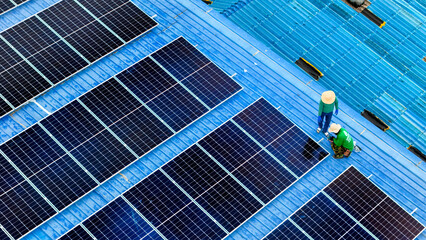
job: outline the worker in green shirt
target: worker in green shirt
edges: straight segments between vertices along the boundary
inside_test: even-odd
[[[333,150],[335,154],[334,154],[333,158],[338,159],[340,159],[344,157],[349,157],[352,152],[354,148],[354,142],[352,138],[347,131],[343,128],[342,128],[340,124],[333,123],[330,125],[329,132],[336,133],[336,137],[330,137],[329,139]]]
[[[321,95],[320,104],[319,102],[318,121],[318,126],[317,133],[318,133],[322,130],[326,137],[330,136],[329,135],[327,131],[329,127],[329,125],[331,121],[334,108],[336,108],[335,114],[337,115],[338,113],[338,101],[333,91],[326,91]],[[325,118],[325,122],[323,127],[324,118]]]

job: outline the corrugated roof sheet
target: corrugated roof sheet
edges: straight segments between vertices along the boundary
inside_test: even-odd
[[[325,89],[296,67],[276,54],[225,18],[200,1],[176,0],[165,1],[151,0],[134,0],[134,2],[161,24],[145,36],[129,44],[36,99],[39,104],[50,112],[60,107],[130,65],[179,36],[183,36],[187,39],[230,75],[236,74],[233,78],[246,88],[243,91],[156,149],[145,156],[29,234],[23,239],[54,239],[61,235],[153,171],[261,96],[265,98],[276,106],[288,117],[316,140],[323,137],[315,133],[317,108],[320,94]],[[387,135],[380,131],[342,101],[340,114],[332,118],[349,130],[364,151],[352,154],[351,158],[343,160],[328,158],[230,235],[228,239],[258,239],[262,237],[303,204],[350,165],[354,165],[366,175],[372,174],[371,180],[387,193],[403,207],[410,212],[417,208],[413,215],[424,224],[426,223],[425,203],[426,189],[426,175],[424,169],[415,166],[419,159]],[[30,103],[9,116],[0,119],[0,137],[3,142],[47,115],[36,104]],[[58,1],[50,0],[32,0],[27,3],[0,17],[0,31],[49,6]],[[321,145],[331,150],[326,141],[322,141]],[[425,232],[418,239],[426,239]]]
[[[275,51],[292,62],[302,57],[310,62],[325,75],[319,81],[322,85],[335,91],[338,96],[346,101],[352,108],[360,113],[365,109],[371,111],[391,127],[387,133],[406,147],[413,146],[426,153],[426,65],[423,60],[426,43],[424,6],[415,1],[407,2],[400,0],[387,1],[381,0],[374,1],[368,8],[387,23],[384,27],[380,28],[342,1],[320,0],[296,1],[250,0],[217,0],[211,5],[239,26],[269,46]]]

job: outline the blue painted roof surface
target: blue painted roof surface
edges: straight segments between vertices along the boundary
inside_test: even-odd
[[[324,0],[308,0],[304,1],[290,0],[281,1],[267,0],[215,0],[212,6],[249,33],[269,46],[283,57],[294,63],[301,56],[318,68],[325,75],[318,81],[325,87],[334,90],[340,99],[346,99],[347,103],[359,113],[366,109],[372,112],[390,126],[387,133],[406,147],[414,146],[426,154],[426,64],[422,59],[426,50],[426,28],[425,1],[383,0],[374,0],[368,8],[379,17],[386,21],[386,25],[381,29],[364,16],[352,9],[342,1]]]
[[[136,62],[179,36],[183,36],[226,72],[244,87],[244,90],[130,166],[23,238],[25,239],[54,239],[67,231],[163,164],[178,154],[254,101],[263,96],[312,137],[317,141],[323,137],[315,133],[317,109],[320,95],[325,89],[291,63],[283,59],[218,13],[198,0],[132,0],[144,11],[155,18],[159,26],[140,38],[117,51],[39,97],[35,100],[47,110],[52,112],[120,71]],[[410,212],[417,208],[413,216],[426,225],[426,176],[424,165],[416,166],[418,158],[391,138],[364,119],[341,100],[340,113],[332,119],[342,124],[353,136],[363,150],[361,153],[353,153],[350,159],[338,160],[329,157],[230,235],[227,239],[260,239],[352,164],[368,176],[372,174],[371,180],[388,194],[405,209]],[[9,116],[0,119],[0,140],[4,142],[47,115],[35,103],[30,103]],[[0,17],[0,31],[57,2],[56,0],[32,0]],[[319,143],[330,151],[332,151],[326,140]],[[426,240],[426,232],[417,238]]]

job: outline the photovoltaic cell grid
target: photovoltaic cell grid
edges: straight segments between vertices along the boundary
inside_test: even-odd
[[[365,239],[369,240],[378,239],[392,239],[396,240],[407,239],[414,239],[424,230],[424,226],[407,212],[360,172],[355,167],[351,166],[343,173],[291,216],[264,238],[265,240],[280,239],[333,239],[352,240]]]
[[[270,104],[262,98],[231,119],[128,190],[112,202],[88,218],[81,224],[64,235],[60,239],[82,239],[89,233],[97,239],[118,239],[123,240],[142,239],[221,239],[225,237],[327,156],[329,154]],[[87,232],[81,226],[87,227]]]
[[[6,114],[81,70],[140,35],[155,27],[157,23],[129,0],[118,0],[114,1],[100,0],[64,0],[56,4],[26,20],[0,33],[0,117]]]
[[[29,0],[5,0],[0,2],[0,15],[8,11],[9,11],[14,8],[28,1]]]
[[[0,223],[12,237],[19,238],[81,197],[146,153],[154,148],[228,98],[243,89],[187,41],[181,37],[78,98],[0,146]],[[191,65],[191,69],[182,74],[179,69],[188,69]],[[179,79],[169,73],[177,74]]]

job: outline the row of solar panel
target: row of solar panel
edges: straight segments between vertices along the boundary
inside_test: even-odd
[[[14,238],[18,238],[37,226],[81,197],[149,151],[154,148],[240,90],[241,87],[183,38],[179,38],[65,106],[0,146],[0,213],[0,223]]]
[[[298,239],[364,239],[368,240],[381,239],[414,239],[424,230],[424,226],[390,198],[359,171],[355,167],[351,166],[343,173],[291,216],[264,238],[265,240],[280,239],[287,239],[291,240]]]
[[[0,116],[3,116],[43,92],[98,60],[104,56],[156,26],[156,22],[147,15],[129,0],[108,1],[104,0],[63,0],[40,13],[0,33]]]
[[[21,4],[22,4],[28,1],[29,0],[7,0],[5,1],[1,1],[0,4],[0,15],[8,11],[9,11],[14,8]]]
[[[270,104],[262,98],[205,137],[147,177],[65,235],[60,239],[88,239],[91,235],[97,239],[160,239],[164,237],[168,239],[222,239],[254,214],[327,156],[329,154]]]

